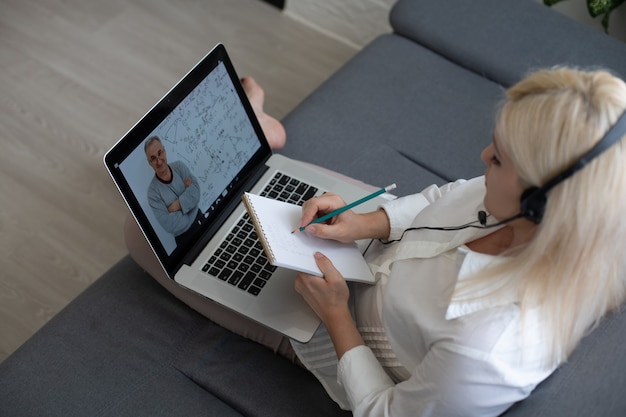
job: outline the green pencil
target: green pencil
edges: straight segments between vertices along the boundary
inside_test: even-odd
[[[368,201],[384,193],[396,188],[396,184],[394,183],[356,201],[331,212],[316,219],[315,219],[305,226],[300,227],[293,230],[292,233],[304,231],[309,225],[323,222],[348,210],[352,208]]]

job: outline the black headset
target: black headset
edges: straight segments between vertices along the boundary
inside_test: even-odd
[[[468,228],[489,228],[496,227],[520,218],[525,218],[537,224],[542,221],[547,201],[547,194],[551,189],[583,168],[590,162],[619,141],[626,132],[626,110],[616,122],[595,146],[581,157],[570,167],[548,181],[542,187],[532,187],[524,191],[521,197],[520,212],[511,217],[487,226],[487,220],[488,214],[484,211],[478,211],[478,220],[459,226],[441,227],[425,226],[408,228],[404,231],[399,239],[388,241],[381,241],[384,245],[402,240],[406,232],[414,230],[434,230],[453,231]]]
[[[519,217],[523,217],[537,224],[541,222],[543,217],[547,200],[547,194],[551,189],[583,168],[590,162],[620,140],[623,135],[626,134],[626,112],[624,112],[618,120],[597,144],[569,168],[554,177],[540,187],[533,187],[526,190],[521,197],[521,205]]]

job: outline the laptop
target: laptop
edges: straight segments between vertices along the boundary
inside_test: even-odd
[[[106,153],[103,162],[168,277],[179,285],[300,342],[308,342],[321,321],[294,289],[295,272],[270,265],[265,256],[241,200],[244,191],[298,204],[307,199],[331,190],[350,202],[366,195],[364,189],[337,176],[272,152],[247,98],[224,45],[218,44]],[[360,212],[375,209],[384,199],[375,199],[359,207]],[[369,242],[359,242],[363,250]]]

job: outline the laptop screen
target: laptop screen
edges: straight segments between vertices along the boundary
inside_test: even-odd
[[[191,71],[106,154],[105,163],[128,205],[166,269],[171,272],[203,234],[223,220],[222,212],[235,198],[238,202],[246,179],[272,154],[223,46],[219,45]]]

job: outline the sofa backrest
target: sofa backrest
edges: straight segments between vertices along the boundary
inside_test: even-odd
[[[626,44],[592,28],[583,25],[535,0],[461,0],[429,1],[399,0],[390,11],[390,22],[395,33],[413,40],[425,46],[472,71],[505,86],[509,86],[521,79],[531,70],[558,65],[570,65],[585,68],[600,67],[609,69],[626,80]]]

